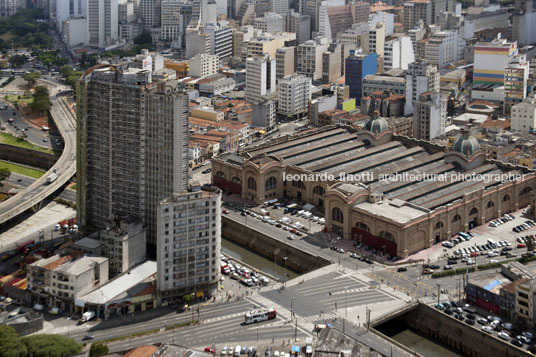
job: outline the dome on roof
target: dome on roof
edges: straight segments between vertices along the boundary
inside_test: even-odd
[[[385,118],[380,117],[378,111],[375,111],[373,117],[370,118],[366,123],[364,127],[364,129],[376,134],[383,132],[383,131],[388,129],[388,124]]]
[[[472,136],[468,133],[464,133],[456,139],[452,147],[452,150],[469,156],[476,152],[480,150],[480,145],[477,139]]]

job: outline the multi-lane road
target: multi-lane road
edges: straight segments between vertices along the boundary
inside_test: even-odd
[[[50,111],[53,118],[64,141],[64,149],[62,154],[56,163],[47,173],[16,195],[0,204],[0,224],[5,222],[15,217],[30,208],[39,203],[54,192],[73,177],[76,171],[76,125],[74,115],[63,101],[57,97],[57,94],[62,88],[58,86],[58,90],[51,95],[52,107]],[[55,172],[57,173],[58,177],[53,183],[47,184],[47,177]]]

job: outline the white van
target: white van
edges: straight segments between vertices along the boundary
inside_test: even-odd
[[[44,309],[44,305],[36,303],[33,307],[34,310],[39,311],[43,311]]]
[[[235,357],[239,357],[240,355],[241,350],[241,346],[239,345],[237,345],[234,350],[233,356]]]

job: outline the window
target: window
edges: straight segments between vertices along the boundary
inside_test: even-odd
[[[469,213],[469,216],[476,215],[478,212],[476,208],[472,208]]]
[[[338,207],[334,207],[332,210],[332,219],[334,222],[343,223],[344,223],[344,217],[342,212]]]
[[[444,228],[442,227],[444,226],[442,222],[437,222],[435,226],[436,231],[438,229]]]
[[[276,178],[272,176],[268,178],[265,183],[265,191],[268,191],[276,189],[277,183]]]
[[[453,216],[452,223],[460,221],[461,219],[460,215],[456,214],[454,217]]]
[[[494,202],[492,201],[488,201],[487,206],[487,208],[491,208],[494,207]]]
[[[249,177],[248,180],[248,185],[247,183],[248,189],[256,191],[257,189],[256,185],[256,181],[253,177]]]
[[[526,187],[522,189],[520,193],[520,197],[521,196],[525,195],[531,192],[532,190],[532,188],[530,187]]]
[[[221,178],[225,179],[225,174],[221,171],[217,171],[216,174],[216,176]]]
[[[235,177],[232,178],[232,182],[234,182],[240,184],[241,184],[241,180],[240,178],[235,176]]]
[[[359,223],[356,223],[356,227],[360,229],[365,231],[370,232],[370,229],[368,225],[361,222],[357,222]]]
[[[321,195],[325,195],[325,189],[323,187],[319,186],[315,186],[313,189],[313,194]]]
[[[380,231],[380,232],[379,236],[386,239],[393,241],[396,239],[394,237],[390,232],[386,231]]]
[[[506,202],[510,200],[510,198],[508,194],[506,194],[503,198],[503,202]]]
[[[295,187],[299,188],[300,189],[305,190],[305,184],[301,181],[292,181],[292,186]]]

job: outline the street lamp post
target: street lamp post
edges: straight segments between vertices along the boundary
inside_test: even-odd
[[[295,301],[295,297],[292,297],[291,302],[291,310],[290,308],[291,314],[291,319],[294,317],[293,304],[294,299]]]
[[[66,318],[67,322],[68,334],[68,338],[70,338],[70,319],[71,319],[68,315]]]
[[[440,302],[440,288],[441,284],[438,283],[437,286],[438,289],[437,294],[438,299],[437,301],[438,306]]]
[[[284,287],[286,287],[286,283],[287,271],[286,262],[288,257],[284,256],[286,257],[283,257],[284,263]]]
[[[274,278],[275,278],[277,274],[276,271],[276,259],[277,255],[276,254],[276,250],[274,250]]]

